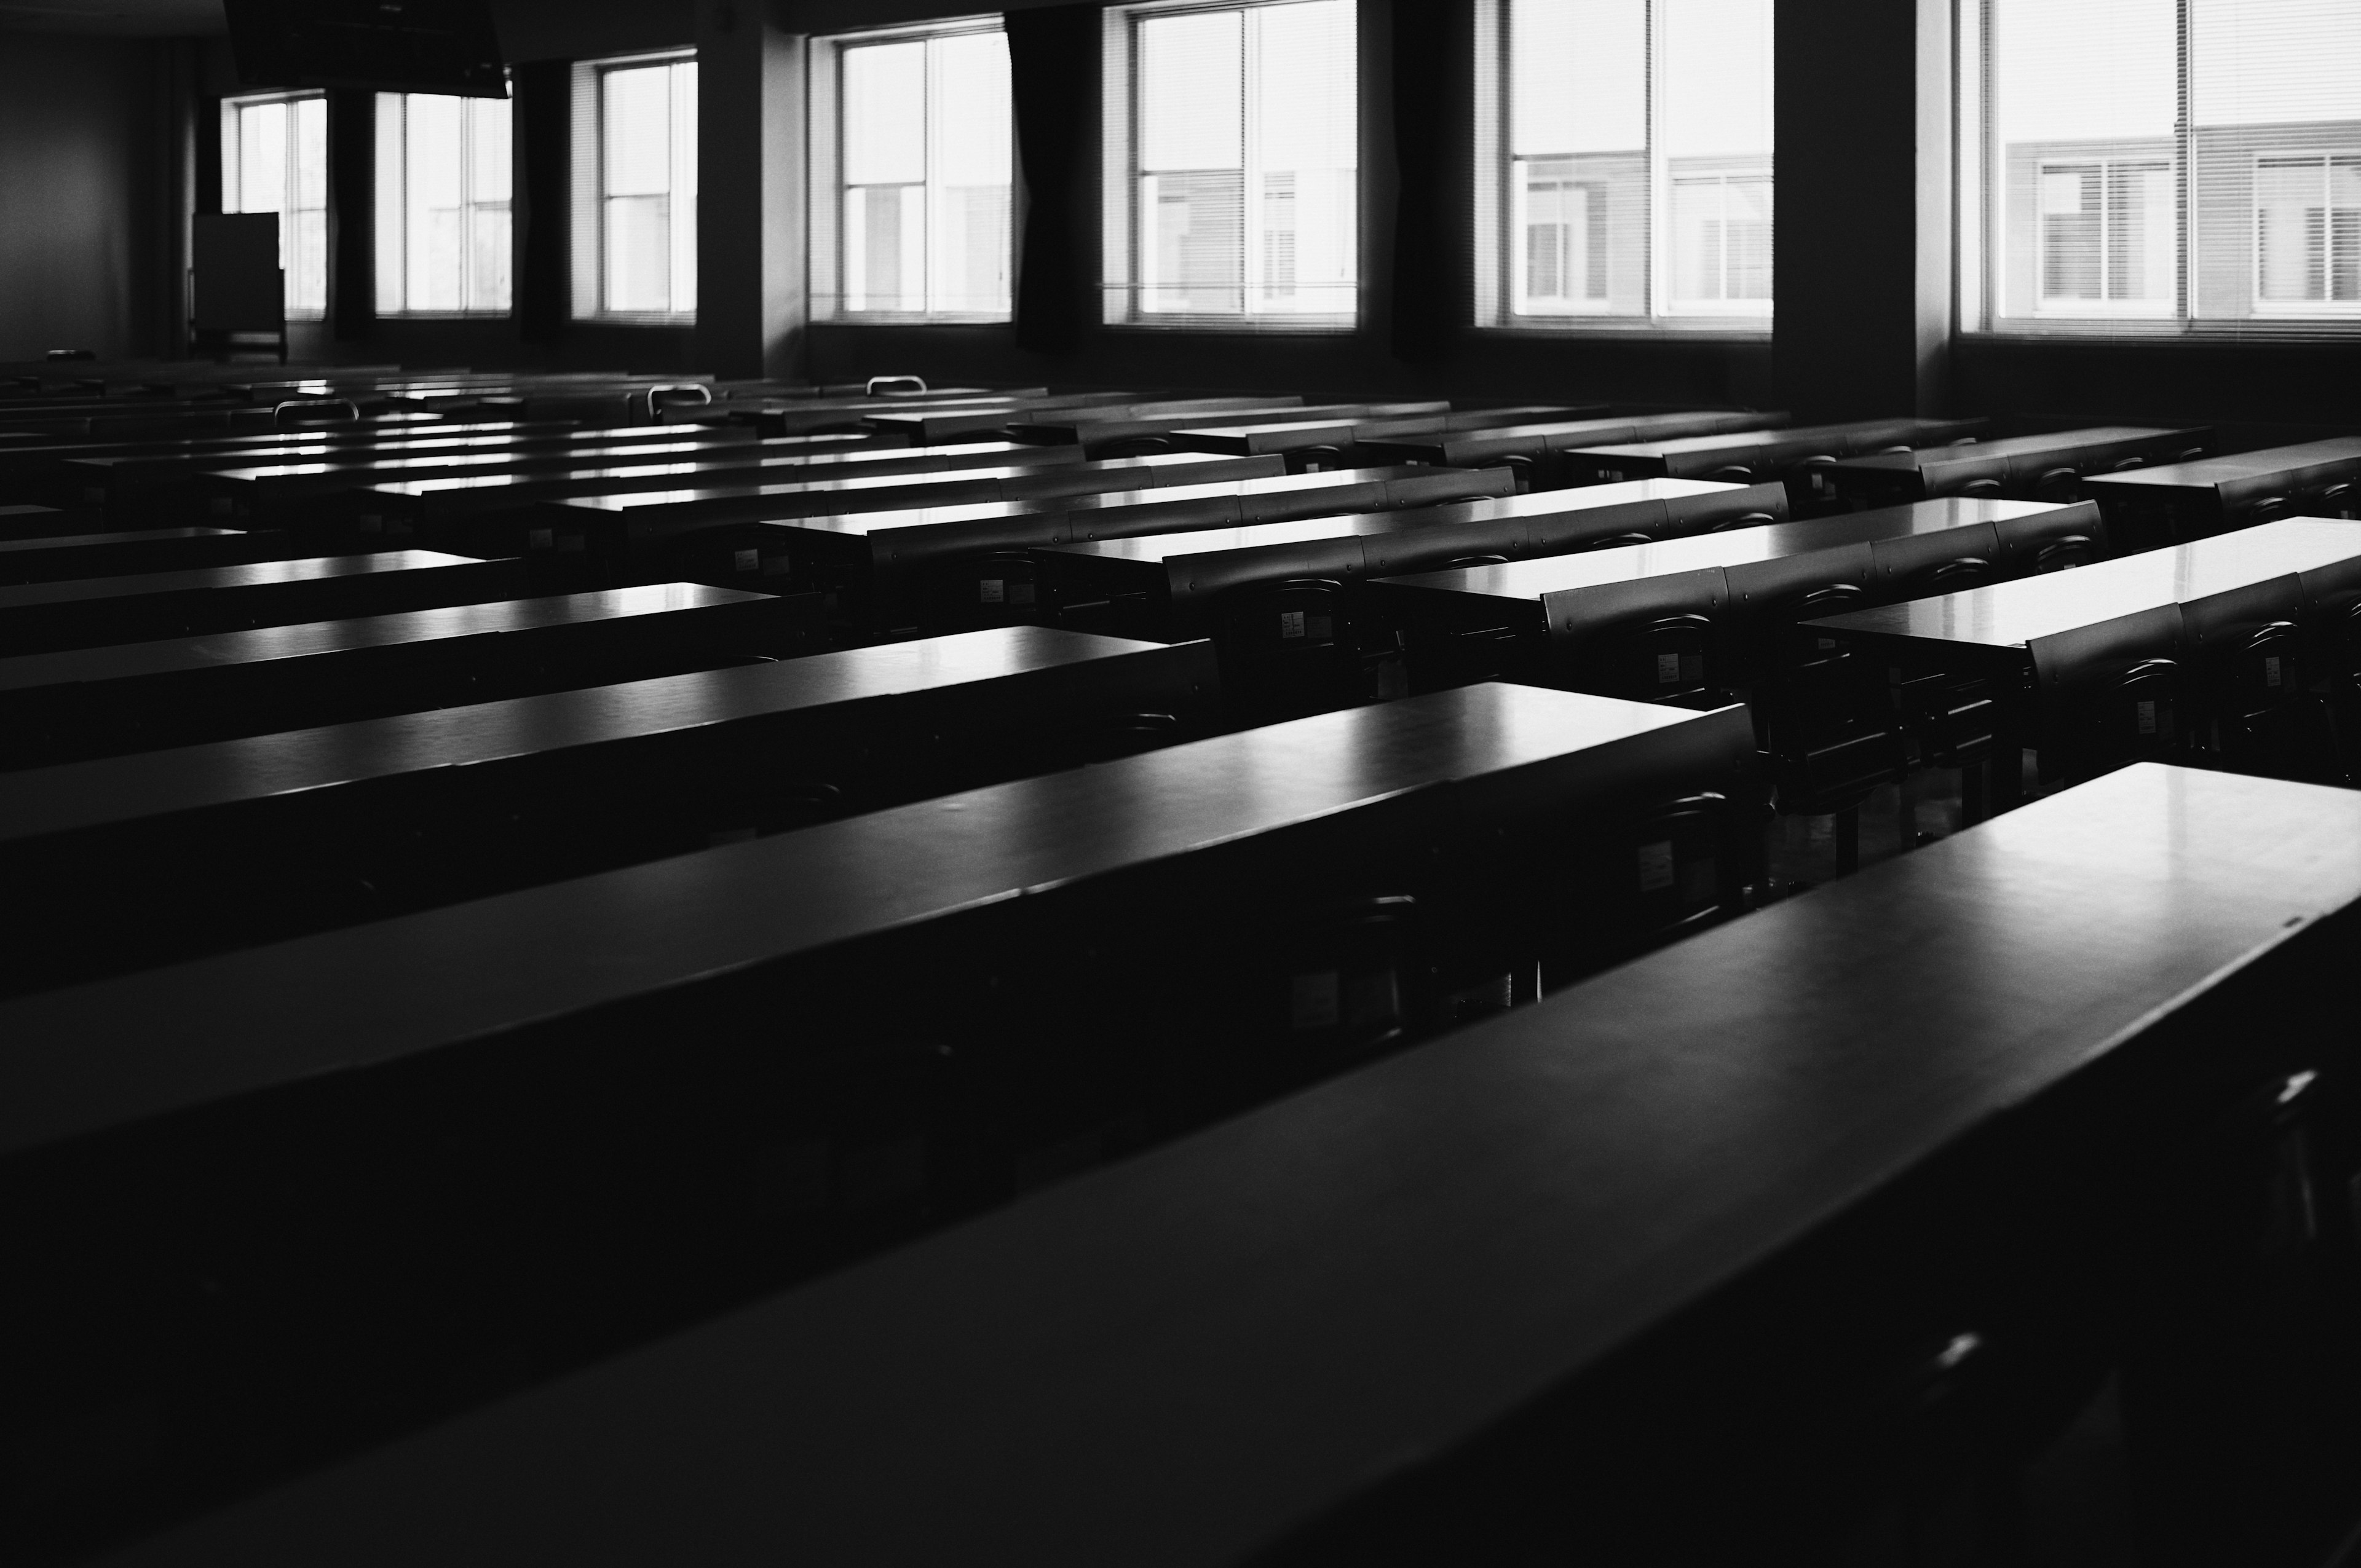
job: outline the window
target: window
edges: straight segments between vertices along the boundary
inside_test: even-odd
[[[224,213],[280,213],[280,251],[286,289],[286,313],[290,320],[324,320],[327,295],[327,109],[324,98],[317,94],[225,100],[222,106],[223,209]]]
[[[1961,8],[1960,269],[1963,319],[1971,330],[2168,334],[2308,333],[2361,328],[2361,8],[2345,0],[1966,0]]]
[[[1171,325],[1350,327],[1356,317],[1358,240],[1356,43],[1354,0],[1284,0],[1250,6],[1116,9],[1107,12],[1105,317],[1109,322]]]
[[[586,63],[576,70],[574,258],[577,315],[684,321],[694,319],[697,300],[697,83],[696,61],[675,56]]]
[[[1477,7],[1476,318],[1479,325],[1620,328],[1700,326],[1763,331],[1773,306],[1772,0],[1486,0]]]
[[[812,301],[815,318],[1007,320],[1011,310],[1012,115],[1006,37],[994,20],[907,31],[817,39],[812,57]]]
[[[423,94],[379,93],[376,101],[376,305],[379,314],[507,313],[511,307],[511,107],[510,100]]]

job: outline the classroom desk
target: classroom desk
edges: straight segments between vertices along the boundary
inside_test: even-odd
[[[2121,659],[2197,656],[2208,631],[2248,620],[2299,616],[2361,592],[2361,524],[2334,520],[2292,519],[2119,558],[2076,570],[1865,609],[1807,623],[1813,634],[1853,646],[1904,675],[1989,682],[1998,707],[1994,748],[2004,760],[1993,770],[1996,802],[2014,798],[2016,769],[2007,764],[2025,744],[2039,748],[2044,778],[2064,776],[2059,756],[2073,684],[2085,673]]]
[[[1440,400],[1375,404],[1305,404],[1299,399],[1281,404],[1248,406],[1235,411],[1186,410],[1151,413],[1130,411],[1082,411],[1019,420],[1009,424],[1009,433],[1017,440],[1053,444],[1081,443],[1096,456],[1109,444],[1151,438],[1169,438],[1175,431],[1227,414],[1230,422],[1246,423],[1257,416],[1289,422],[1309,416],[1365,414],[1374,418],[1442,415],[1449,411],[1448,401]],[[1169,448],[1208,450],[1192,444],[1187,447],[1167,441]]]
[[[1942,447],[1844,458],[1824,469],[1823,477],[1839,499],[1855,507],[1887,505],[1948,495],[1985,494],[2025,499],[2079,499],[2081,482],[2113,468],[2171,462],[2203,453],[2213,435],[2207,427],[2172,428],[2106,426],[1978,442],[1966,447]],[[2036,494],[2046,478],[2056,488],[2061,474],[2065,482],[2059,494]]]
[[[356,616],[379,615],[513,596],[525,586],[522,561],[485,560],[425,551],[394,551],[377,554],[281,560],[104,577],[27,583],[0,588],[0,657]]]
[[[1239,421],[1217,425],[1176,429],[1169,433],[1175,448],[1244,455],[1268,452],[1299,453],[1310,448],[1335,449],[1341,466],[1345,451],[1357,441],[1474,431],[1553,420],[1568,421],[1603,411],[1603,407],[1530,406],[1501,409],[1451,411],[1446,407],[1433,415],[1405,417],[1317,415],[1316,411],[1300,411],[1305,417],[1265,422]]]
[[[1639,533],[1681,533],[1770,521],[1784,513],[1784,496],[1770,487],[1745,488],[1682,480],[1647,480],[1571,492],[1542,492],[1449,505],[1125,538],[1075,539],[1035,547],[1054,602],[1063,614],[1084,603],[1106,605],[1110,629],[1124,634],[1171,639],[1212,633],[1221,596],[1295,578],[1324,579],[1346,585],[1426,569],[1454,559],[1494,554],[1521,558],[1582,550],[1606,539]]]
[[[1143,418],[1163,411],[1184,413],[1194,408],[1208,415],[1301,406],[1301,396],[1261,399],[1148,400],[1135,392],[1059,396],[1016,407],[980,405],[963,409],[902,410],[868,414],[862,422],[865,428],[883,433],[904,434],[913,444],[929,444],[958,436],[1001,430],[1033,412],[1050,413],[1061,411],[1103,412],[1115,418],[1118,411],[1144,410]]]
[[[1049,503],[1098,494],[1281,477],[1285,464],[1278,456],[1231,457],[1178,452],[1123,459],[958,471],[939,476],[814,481],[802,484],[712,487],[610,496],[586,496],[548,502],[517,514],[514,531],[529,554],[544,564],[558,565],[568,555],[607,562],[642,562],[687,534],[728,524],[994,502]],[[486,546],[511,534],[505,526],[476,541]]]
[[[1218,680],[1210,646],[1137,642],[1033,626],[991,630],[0,774],[0,992],[21,993],[699,850],[721,838],[771,831],[1114,755],[1128,745],[1190,738],[1218,712]]]
[[[0,769],[35,766],[680,672],[789,651],[818,631],[815,602],[680,583],[531,598],[0,658]]]
[[[1634,878],[1631,810],[1735,786],[1752,748],[1743,712],[1678,713],[1536,689],[1493,685],[1235,733],[518,894],[0,1003],[0,1188],[22,1267],[38,1271],[0,1360],[22,1397],[0,1410],[11,1441],[87,1383],[143,1387],[167,1409],[163,1481],[188,1468],[242,1489],[315,1455],[290,1440],[357,1441],[477,1402],[884,1245],[1009,1197],[1013,1183],[1176,1131],[1336,1069],[1268,1035],[1257,985],[1275,963],[1282,1029],[1291,1007],[1304,909],[1375,888],[1447,903],[1452,890],[1521,889],[1557,911],[1606,905]],[[169,1242],[156,1222],[192,1202],[224,1222]],[[82,1268],[46,1264],[71,1234],[113,1241]],[[294,1277],[270,1262],[289,1224],[314,1236]],[[191,1267],[217,1282],[225,1310],[188,1310]],[[146,1498],[100,1487],[106,1524],[118,1530]],[[1568,861],[1575,843],[1606,847],[1598,872]],[[256,1159],[282,1174],[241,1201]],[[1109,1041],[1106,1006],[1141,1025]]]
[[[692,535],[665,553],[664,575],[747,586],[770,581],[829,596],[839,614],[875,629],[944,628],[982,609],[978,596],[997,591],[1009,613],[1033,613],[1032,582],[987,574],[972,584],[955,578],[968,562],[1040,545],[1364,511],[1422,507],[1460,497],[1504,497],[1513,483],[1504,470],[1445,471],[1397,467],[1340,470],[1062,498],[768,521]]]
[[[1606,482],[1653,476],[1729,479],[1739,483],[1778,477],[1789,485],[1791,502],[1799,509],[1826,501],[1825,486],[1814,459],[1839,459],[1891,447],[1941,444],[1975,437],[1990,422],[1980,418],[1959,420],[1897,419],[1698,435],[1677,439],[1591,444],[1564,448],[1560,458],[1572,483]]]
[[[285,533],[203,527],[182,527],[13,537],[0,532],[0,585],[171,571],[258,561],[292,553],[293,543]]]
[[[1757,674],[1769,626],[1753,625],[1756,618],[1791,594],[1841,581],[1872,596],[1894,593],[1912,574],[1952,559],[1982,559],[2002,573],[2026,570],[2042,540],[2061,532],[2090,532],[2099,526],[2095,507],[1949,498],[1940,500],[1491,565],[1428,572],[1370,583],[1372,610],[1404,633],[1411,682],[1422,690],[1521,669],[1538,678],[1576,678],[1598,634],[1639,616],[1697,615],[1713,623],[1718,647],[1716,679],[1740,684]],[[1701,673],[1674,669],[1667,682],[1692,685]]]
[[[941,463],[916,456],[893,437],[793,437],[749,439],[741,428],[712,440],[696,433],[702,427],[675,427],[671,439],[434,452],[351,451],[295,461],[214,466],[192,476],[195,502],[209,517],[269,518],[316,509],[322,498],[379,485],[493,475],[533,476],[532,482],[554,483],[575,472],[632,470],[647,465],[673,465],[675,473],[697,468],[736,469],[793,465],[854,467],[879,463],[876,473],[918,472],[956,464],[968,449],[941,449]],[[990,450],[1020,451],[1014,444],[994,444]]]
[[[2088,477],[2084,492],[2099,502],[2112,530],[2131,547],[2145,549],[2193,540],[2291,512],[2308,516],[2351,517],[2355,514],[2354,481],[2361,477],[2361,437],[2346,437]]]
[[[104,1568],[489,1567],[524,1556],[598,1568],[694,1551],[708,1563],[1202,1564],[1372,1560],[1736,1562],[1779,1551],[1777,1508],[1829,1480],[1828,1434],[1875,1376],[1908,1364],[1832,1346],[1888,1304],[1941,1347],[2029,1271],[2074,1276],[2144,1205],[2184,1146],[2169,1110],[2223,1103],[2313,1061],[2315,1008],[2339,1016],[2361,891],[2361,795],[2147,764],[2096,781],[1119,1166],[114,1552]],[[1918,1225],[1862,1226],[1880,1203],[1906,1205]]]
[[[1434,435],[1376,437],[1356,442],[1354,456],[1363,460],[1427,463],[1455,466],[1479,466],[1506,461],[1520,465],[1530,473],[1533,488],[1559,488],[1571,481],[1559,455],[1586,445],[1762,429],[1785,425],[1787,415],[1741,411],[1703,411],[1618,418],[1563,420]],[[1592,482],[1586,472],[1577,482]]]

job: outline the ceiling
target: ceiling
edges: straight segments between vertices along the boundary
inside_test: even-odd
[[[0,0],[0,30],[63,32],[126,37],[181,36],[221,33],[226,30],[221,0]]]

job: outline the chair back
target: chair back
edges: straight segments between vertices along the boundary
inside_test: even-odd
[[[1315,710],[1354,701],[1359,696],[1359,662],[1342,581],[1309,577],[1230,589],[1220,596],[1211,619],[1223,668],[1224,689],[1242,709],[1266,715]]]
[[[1741,464],[1731,464],[1713,470],[1702,477],[1708,481],[1744,485],[1755,482],[1756,477],[1753,467]]]
[[[1170,437],[1163,434],[1138,434],[1110,439],[1103,442],[1086,442],[1085,451],[1089,460],[1099,461],[1137,457],[1168,453],[1174,450]]]
[[[1924,567],[1909,575],[1894,589],[1892,598],[1902,600],[1936,597],[1980,587],[1993,580],[1993,569],[1990,562],[1980,557],[1960,557]]]
[[[2030,488],[2031,499],[2039,501],[2062,504],[2081,499],[2081,474],[2071,466],[2061,466],[2046,470],[2035,479]]]
[[[2002,481],[1995,477],[1985,477],[1971,480],[1960,486],[1957,493],[1964,497],[1998,498],[2003,493]]]

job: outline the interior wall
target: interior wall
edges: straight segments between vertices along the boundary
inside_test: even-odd
[[[165,348],[177,235],[165,215],[171,174],[170,44],[152,40],[0,32],[0,359],[38,358],[52,347],[89,348],[104,356],[148,356]]]

